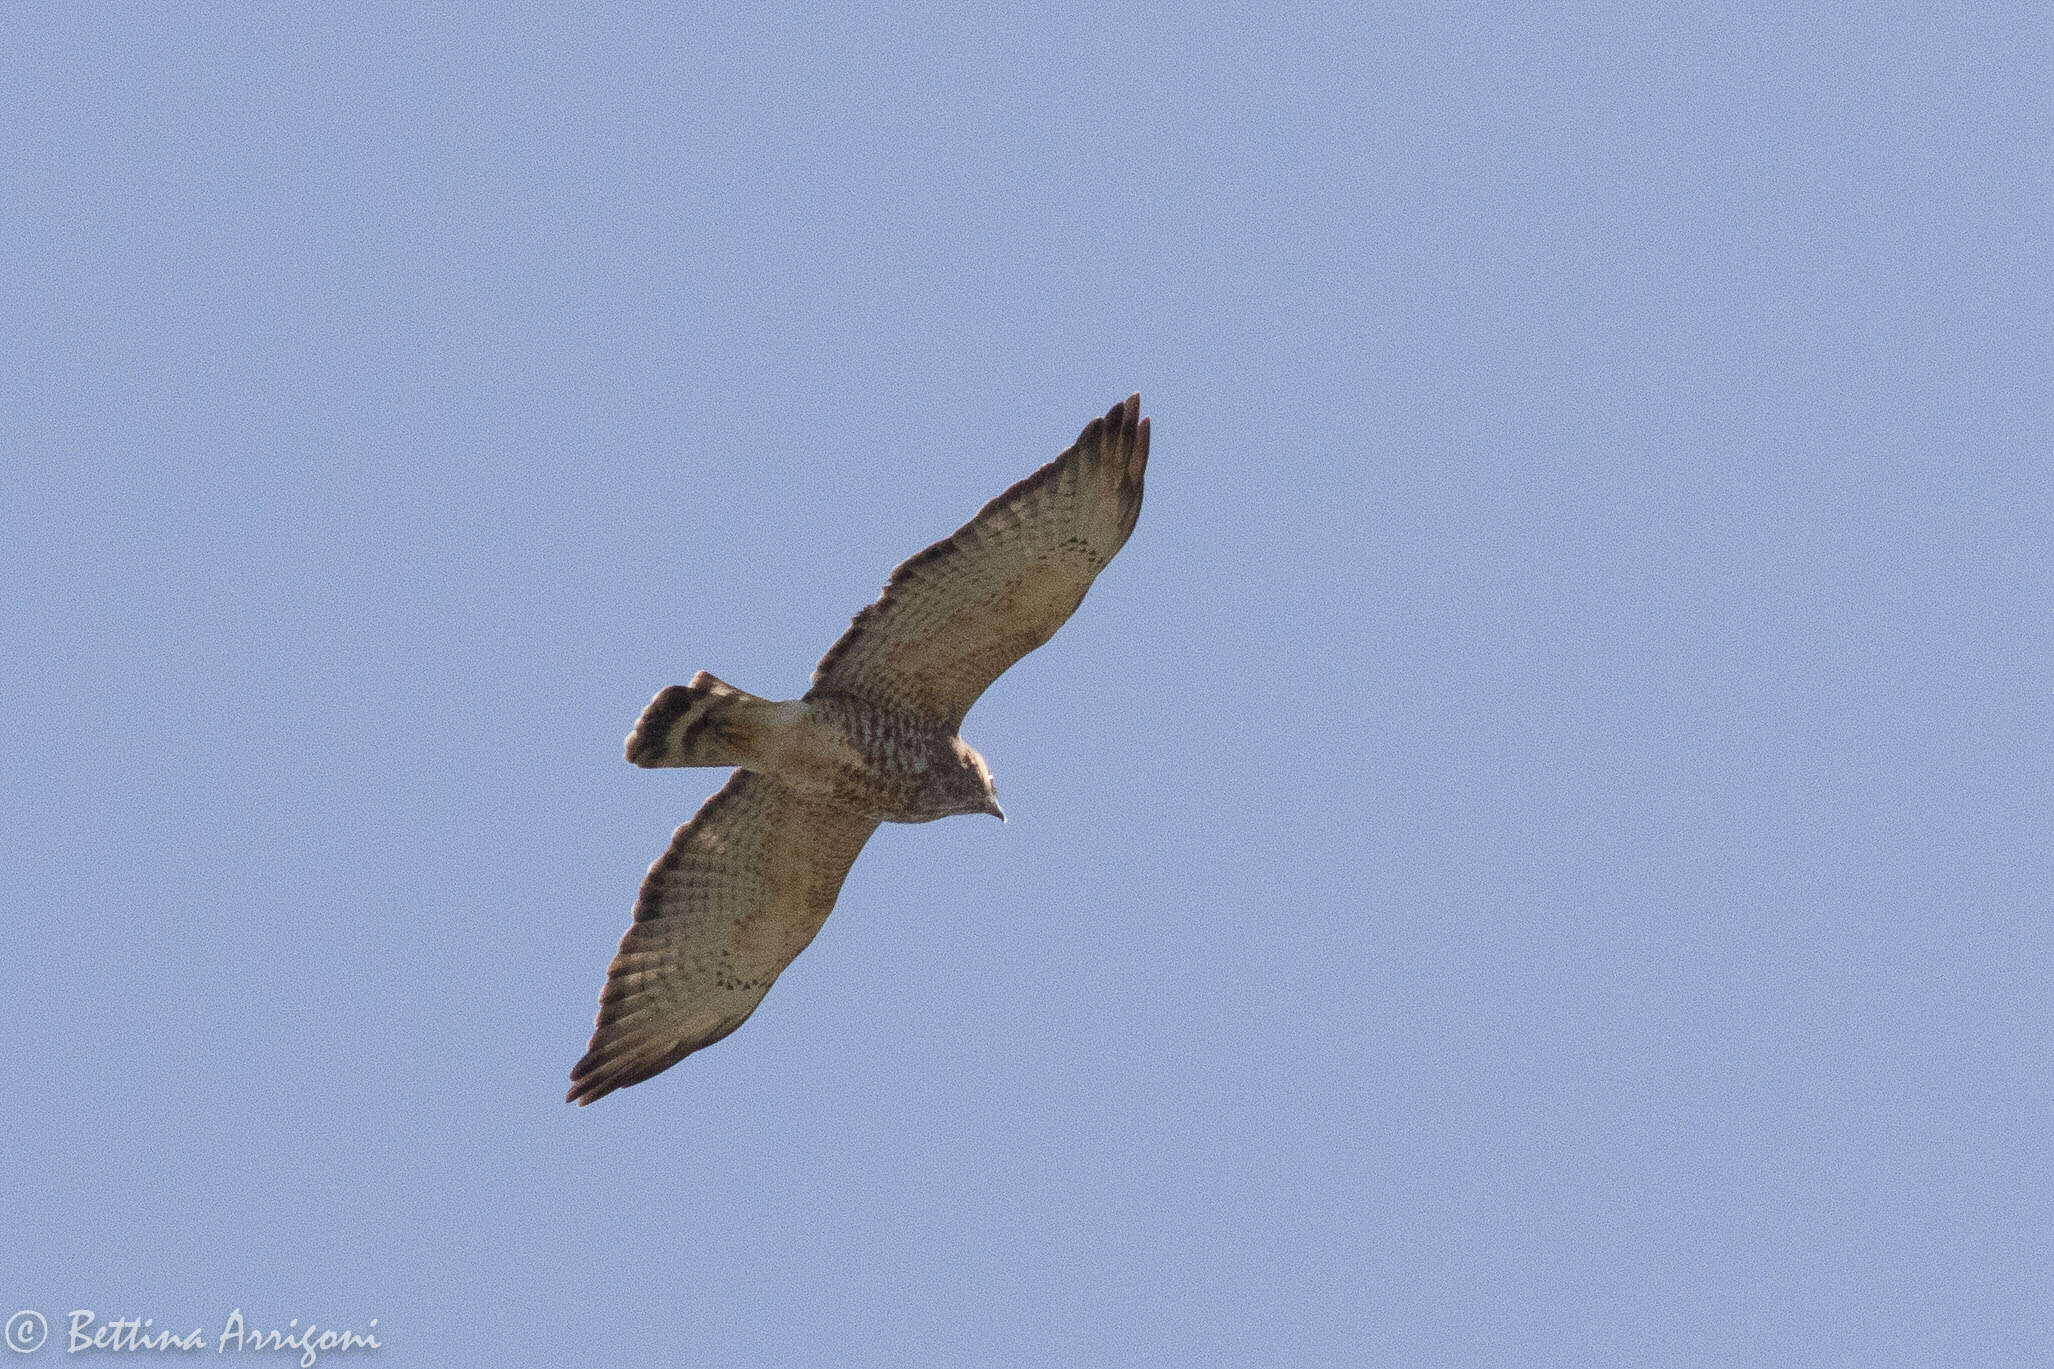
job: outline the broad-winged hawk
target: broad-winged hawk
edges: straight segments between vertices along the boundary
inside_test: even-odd
[[[745,693],[704,672],[655,696],[626,741],[627,759],[640,766],[738,766],[651,867],[601,994],[597,1025],[587,1053],[573,1068],[568,1099],[583,1104],[652,1076],[737,1029],[823,923],[856,856],[881,821],[924,822],[959,813],[1001,813],[985,760],[957,735],[966,712],[996,677],[1060,628],[1131,534],[1141,506],[1150,431],[1136,394],[1087,425],[1073,447],[987,504],[958,531],[898,566],[879,600],[861,611],[819,664],[803,699],[778,703]]]

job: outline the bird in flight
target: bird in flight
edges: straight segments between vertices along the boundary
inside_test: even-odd
[[[1130,535],[1140,512],[1150,433],[1136,394],[1090,422],[1068,450],[991,501],[960,529],[897,567],[878,601],[863,609],[818,665],[802,699],[772,702],[740,690],[705,672],[655,695],[626,740],[626,759],[643,767],[737,767],[649,870],[607,978],[589,1051],[573,1066],[568,1100],[583,1105],[651,1077],[736,1030],[823,924],[859,851],[881,821],[923,823],[956,814],[1002,814],[985,759],[957,735],[966,712],[999,674],[1054,635]]]

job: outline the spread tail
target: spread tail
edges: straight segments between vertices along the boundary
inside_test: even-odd
[[[626,759],[642,767],[746,766],[759,755],[760,731],[780,705],[738,689],[701,670],[688,685],[666,687],[649,703],[626,741]]]

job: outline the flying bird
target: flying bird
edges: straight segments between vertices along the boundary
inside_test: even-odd
[[[863,609],[818,665],[802,699],[772,702],[704,673],[655,695],[626,740],[626,758],[641,767],[737,767],[650,868],[607,978],[589,1051],[573,1066],[568,1100],[584,1105],[655,1075],[741,1027],[779,975],[819,932],[860,849],[881,821],[922,823],[957,814],[1003,815],[985,759],[958,735],[965,714],[994,679],[1061,627],[1132,532],[1140,510],[1150,434],[1136,394],[1089,423],[1071,448],[991,501],[960,529],[897,567],[878,601]]]

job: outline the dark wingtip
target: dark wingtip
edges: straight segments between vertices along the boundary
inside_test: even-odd
[[[588,1105],[611,1090],[611,1085],[604,1084],[597,1076],[597,1051],[589,1051],[573,1067],[570,1073],[571,1085],[565,1097],[566,1103],[574,1103],[581,1107]]]
[[[1133,429],[1138,418],[1140,398],[1139,393],[1135,392],[1109,409],[1102,420],[1107,435],[1117,440]]]
[[[1137,430],[1140,400],[1138,391],[1112,406],[1103,416],[1092,419],[1081,432],[1076,445],[1080,448],[1103,450],[1127,445],[1134,440]]]
[[[1137,390],[1107,413],[1106,420],[1115,448],[1125,453],[1124,474],[1127,480],[1138,485],[1145,469],[1149,444],[1150,422],[1139,415],[1141,395]]]
[[[595,1035],[593,1047],[573,1067],[570,1074],[571,1086],[564,1101],[585,1107],[616,1090],[640,1082],[657,1071],[642,1069],[618,1059],[609,1060],[601,1054],[599,1038],[605,1034],[603,1028]]]

